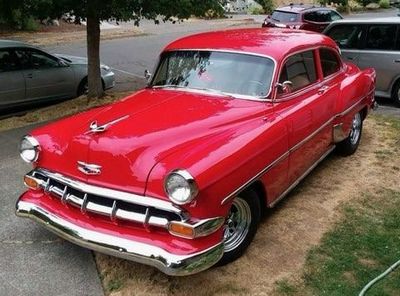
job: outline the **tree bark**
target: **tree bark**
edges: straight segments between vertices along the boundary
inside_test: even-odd
[[[100,62],[100,20],[96,12],[96,0],[88,0],[87,4],[88,8],[87,23],[87,45],[88,67],[88,101],[92,98],[97,98],[102,97],[104,93],[101,79]]]

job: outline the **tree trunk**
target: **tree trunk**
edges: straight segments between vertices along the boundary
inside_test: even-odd
[[[92,98],[97,98],[102,97],[104,93],[101,79],[100,62],[100,54],[99,50],[100,40],[100,20],[96,12],[96,0],[88,0],[87,4],[88,8],[87,23],[87,45],[88,67],[88,101]]]

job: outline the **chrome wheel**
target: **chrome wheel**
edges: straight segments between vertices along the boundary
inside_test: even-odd
[[[352,123],[351,131],[349,136],[351,144],[354,145],[358,142],[361,134],[361,131],[362,121],[360,113],[357,113],[354,117]]]
[[[234,200],[224,225],[224,251],[228,252],[236,248],[243,242],[247,235],[251,222],[252,217],[251,214],[251,210],[247,202],[240,197],[236,197]]]

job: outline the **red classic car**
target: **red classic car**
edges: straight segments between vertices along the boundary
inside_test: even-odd
[[[241,256],[252,241],[265,208],[274,206],[325,157],[335,148],[345,155],[353,154],[359,145],[363,122],[374,103],[375,71],[371,69],[361,71],[355,66],[342,61],[338,47],[329,37],[313,32],[259,28],[204,33],[183,38],[169,44],[162,53],[154,75],[146,88],[116,103],[75,115],[36,129],[22,139],[20,150],[22,158],[33,165],[33,170],[23,178],[28,189],[18,200],[15,210],[18,216],[31,218],[62,237],[84,247],[153,266],[170,275],[186,275],[199,272],[217,264],[226,264]]]

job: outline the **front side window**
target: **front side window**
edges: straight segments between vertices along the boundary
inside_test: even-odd
[[[291,91],[295,91],[300,89],[317,81],[317,76],[315,64],[313,51],[312,50],[296,54],[288,58],[282,69],[279,80],[280,84],[286,81],[290,81],[292,85],[291,87]]]
[[[340,63],[336,54],[332,50],[324,48],[321,48],[319,51],[320,55],[321,65],[323,73],[323,76],[326,77],[335,73],[339,71],[340,67]]]
[[[14,54],[13,54],[12,50],[0,50],[0,72],[6,72],[13,71],[17,69],[18,69],[18,64]]]
[[[280,11],[275,10],[272,14],[271,17],[272,20],[283,23],[299,22],[300,20],[300,15],[297,13],[288,12]]]
[[[163,54],[151,85],[153,87],[168,87],[215,91],[231,94],[260,97],[268,96],[274,68],[274,62],[270,59],[266,57],[237,53],[206,51],[183,50],[167,52]]]
[[[329,11],[324,10],[320,11],[315,11],[307,13],[304,15],[304,19],[308,21],[320,23],[324,23],[332,21],[331,20],[331,12]]]
[[[396,25],[371,25],[368,29],[366,44],[365,49],[391,50],[395,48]]]
[[[56,59],[51,57],[44,53],[37,50],[31,49],[17,49],[15,52],[23,68],[28,69],[39,69],[52,68],[59,67],[59,63]]]
[[[359,48],[362,36],[362,26],[356,24],[352,25],[337,25],[331,28],[326,34],[335,41],[340,48],[345,49],[355,49]]]

